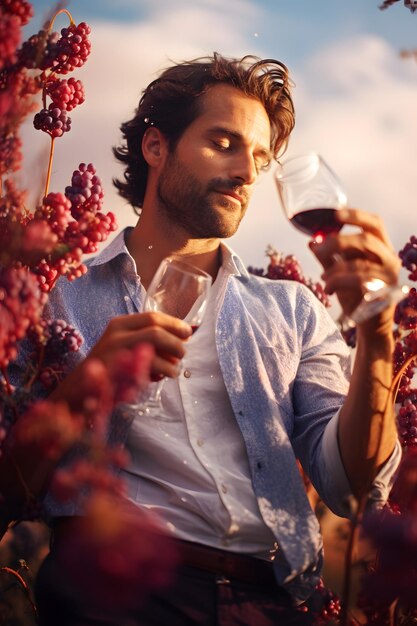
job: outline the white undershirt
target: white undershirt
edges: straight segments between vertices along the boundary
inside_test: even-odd
[[[224,294],[231,263],[225,258],[212,289],[206,315],[200,328],[188,341],[181,374],[177,379],[169,379],[165,382],[162,394],[164,413],[171,421],[163,421],[154,416],[138,415],[133,422],[127,442],[127,447],[132,459],[124,474],[127,481],[129,497],[136,503],[158,514],[169,531],[179,538],[221,548],[256,554],[265,558],[274,547],[275,538],[261,517],[252,485],[246,449],[243,438],[234,416],[219,366],[215,340],[215,322]],[[224,258],[229,253],[223,249]]]

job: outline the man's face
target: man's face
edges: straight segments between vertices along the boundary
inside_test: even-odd
[[[174,224],[182,227],[193,238],[231,237],[236,231],[245,212],[259,172],[270,160],[270,123],[263,105],[255,99],[246,96],[238,90],[228,85],[215,85],[202,97],[201,113],[183,133],[174,151],[168,155],[158,181],[159,210]]]

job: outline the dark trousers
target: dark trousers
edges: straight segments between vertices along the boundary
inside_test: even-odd
[[[150,595],[139,608],[128,613],[110,615],[101,612],[97,605],[80,604],[79,600],[65,580],[64,573],[55,566],[53,553],[47,557],[38,574],[36,592],[36,599],[39,612],[39,626],[278,626],[306,626],[315,624],[322,609],[324,599],[322,593],[317,593],[305,604],[298,607],[293,606],[288,594],[278,587],[265,589],[264,587],[223,578],[209,572],[186,566],[179,568],[174,582],[169,588]]]

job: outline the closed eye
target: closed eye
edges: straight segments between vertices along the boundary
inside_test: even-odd
[[[221,151],[226,151],[230,149],[231,147],[231,142],[229,139],[225,138],[224,139],[218,140],[213,140],[213,145],[214,143],[215,148]]]
[[[263,157],[256,157],[255,160],[255,165],[258,172],[264,172],[268,171],[271,165],[271,159],[270,159],[265,156],[261,156]]]

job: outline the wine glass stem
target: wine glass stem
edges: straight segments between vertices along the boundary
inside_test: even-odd
[[[156,382],[150,384],[149,394],[146,398],[146,404],[157,405],[161,405],[161,396],[162,392],[166,379],[164,376],[160,381]]]

